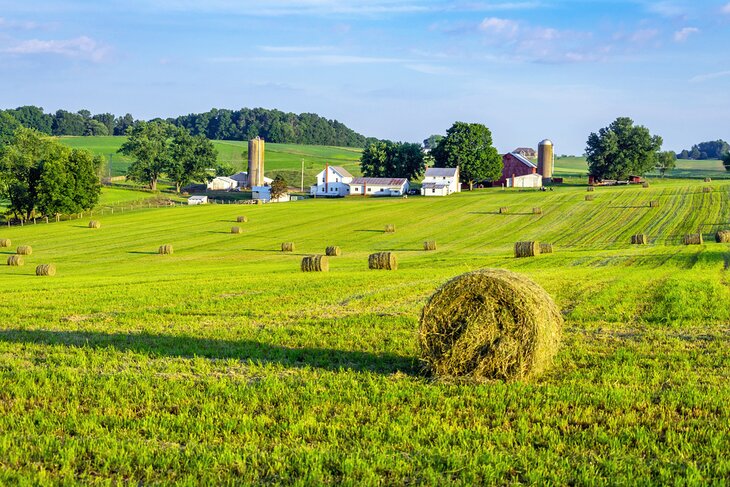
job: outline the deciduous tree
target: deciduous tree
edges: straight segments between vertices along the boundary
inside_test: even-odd
[[[432,151],[437,167],[458,167],[462,182],[467,182],[472,190],[475,181],[488,180],[493,181],[500,178],[502,171],[502,160],[493,144],[491,131],[485,125],[474,123],[455,122],[447,132],[446,137],[440,141],[437,147]]]
[[[587,142],[586,152],[590,175],[600,179],[609,179],[624,180],[633,175],[642,175],[650,171],[655,167],[656,159],[656,152],[660,150],[662,143],[662,138],[658,136],[652,136],[647,128],[643,126],[634,126],[633,121],[627,117],[622,117],[617,119],[607,127],[600,129],[598,133],[591,133]]]
[[[169,145],[173,127],[166,122],[156,121],[154,122],[140,122],[128,129],[128,139],[122,145],[118,152],[134,158],[134,162],[130,166],[126,174],[129,179],[147,184],[151,190],[156,190],[158,181],[169,165],[170,157]]]

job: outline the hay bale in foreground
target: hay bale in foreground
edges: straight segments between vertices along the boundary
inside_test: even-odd
[[[509,210],[508,207],[500,207],[499,209],[499,213],[502,214],[507,214]]]
[[[649,207],[651,208],[655,208],[659,207],[659,201],[657,200],[653,200],[649,202]]]
[[[525,241],[523,242],[516,242],[514,248],[515,256],[516,258],[529,257],[540,255],[541,251],[541,247],[539,242],[535,241]]]
[[[304,272],[328,272],[329,270],[328,257],[321,255],[311,255],[303,257],[301,264],[301,270]]]
[[[717,232],[715,238],[717,243],[730,243],[730,230],[722,230]]]
[[[330,246],[326,247],[326,253],[325,251],[326,256],[330,256],[337,257],[341,255],[341,250],[339,246]]]
[[[10,239],[8,239],[2,238],[4,239],[0,239],[0,247],[6,248],[10,247],[12,243]]]
[[[710,187],[703,187],[703,192],[706,193],[710,193],[712,192],[712,188]]]
[[[15,252],[19,255],[25,255],[29,256],[32,255],[32,248],[33,247],[25,245],[27,246],[19,246]]]
[[[368,261],[369,265],[369,269],[384,270],[397,270],[398,266],[397,263],[397,259],[395,254],[390,252],[378,252],[370,255]]]
[[[437,246],[436,241],[425,241],[423,245],[424,250],[427,251],[433,251],[437,249]]]
[[[543,213],[542,208],[538,207],[534,207],[532,213],[538,215],[542,215]]]
[[[10,255],[7,260],[7,265],[10,266],[23,266],[24,264],[24,260],[22,255]]]
[[[540,254],[549,254],[553,253],[553,245],[549,243],[540,243]]]
[[[643,184],[642,182],[642,188],[649,188],[649,184],[648,182],[644,182]]]
[[[439,289],[429,300],[422,312],[419,331],[419,345],[426,372],[437,377],[469,377],[479,379],[519,380],[535,377],[547,369],[559,348],[563,324],[563,320],[559,310],[547,292],[525,276],[501,269],[485,269],[456,277]]]
[[[56,267],[52,264],[41,264],[36,267],[36,276],[56,276]]]
[[[94,229],[98,229],[101,228],[101,224],[99,221],[95,220],[91,220],[88,225],[88,228]]]
[[[161,255],[170,255],[174,253],[173,246],[170,244],[160,245],[158,252]]]
[[[243,230],[242,227],[236,226],[235,226],[231,228],[231,233],[234,234],[243,234]]]
[[[636,245],[647,245],[648,243],[648,238],[646,234],[636,234],[631,236],[631,244]]]
[[[238,216],[236,220],[239,223],[244,223],[248,222],[248,218],[245,216]]]
[[[705,183],[709,183],[713,181],[712,180],[710,177],[706,177],[704,180]]]
[[[703,237],[701,233],[695,233],[693,234],[688,234],[684,236],[683,241],[684,245],[702,245],[703,243]]]
[[[594,199],[594,195],[586,195],[585,197],[585,201],[593,201]]]
[[[384,231],[386,233],[395,233],[395,225],[393,224],[387,224],[386,226],[385,224]]]
[[[295,250],[295,244],[292,242],[285,242],[281,244],[281,251],[284,252],[294,252]]]

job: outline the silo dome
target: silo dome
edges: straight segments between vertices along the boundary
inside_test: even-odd
[[[540,146],[551,145],[551,146],[554,145],[552,141],[548,139],[545,139],[539,143]]]

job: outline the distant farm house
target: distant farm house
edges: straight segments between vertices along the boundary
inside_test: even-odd
[[[453,193],[460,192],[459,177],[459,168],[428,168],[425,173],[422,185],[421,194],[424,196],[447,196]]]
[[[512,153],[520,155],[526,158],[533,158],[537,157],[537,151],[532,148],[522,147],[514,150]]]
[[[408,191],[410,186],[408,180],[404,178],[379,178],[359,177],[353,179],[350,185],[350,195],[385,196],[404,196]]]
[[[543,186],[543,177],[537,171],[537,165],[530,161],[522,155],[513,153],[503,155],[503,165],[502,176],[496,185],[503,185],[507,187],[522,188],[538,188]]]
[[[334,166],[326,165],[325,169],[317,175],[316,185],[311,186],[310,190],[310,194],[317,197],[340,197],[350,195],[350,184],[354,177],[346,170],[339,166]]]
[[[220,191],[230,191],[238,187],[238,182],[231,178],[223,176],[219,176],[210,181],[207,185],[207,190]]]

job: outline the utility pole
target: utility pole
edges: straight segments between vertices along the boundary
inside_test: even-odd
[[[304,184],[304,159],[301,159],[301,177],[300,190],[303,194],[304,190],[303,188]]]

